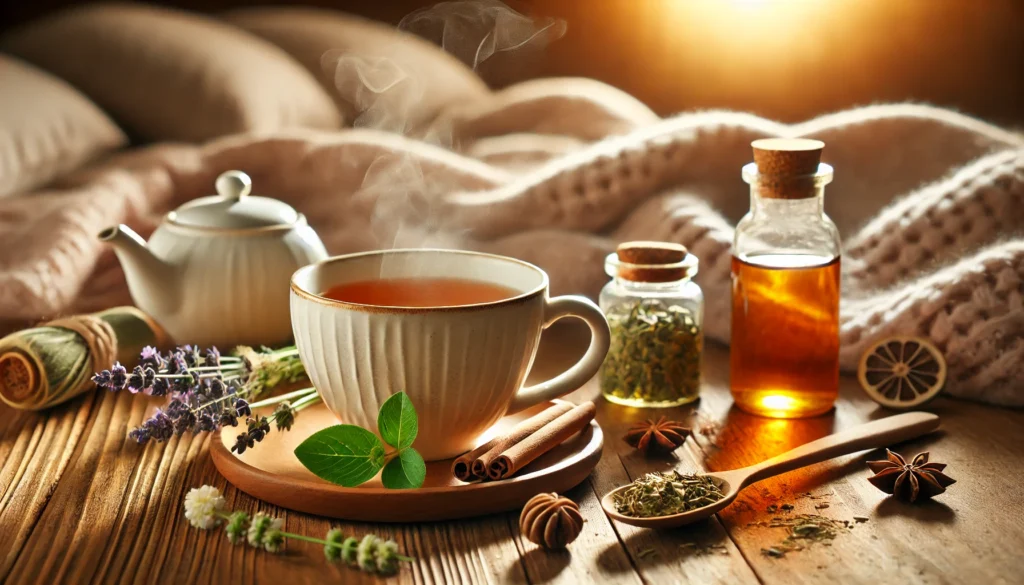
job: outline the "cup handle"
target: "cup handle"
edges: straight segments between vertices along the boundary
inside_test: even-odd
[[[542,383],[520,389],[513,399],[506,414],[512,414],[546,401],[552,400],[575,390],[580,387],[596,374],[604,360],[610,345],[610,331],[607,321],[598,306],[587,298],[580,296],[560,296],[546,300],[544,315],[544,330],[562,317],[574,317],[584,320],[591,330],[591,342],[584,356],[572,367],[555,377]]]

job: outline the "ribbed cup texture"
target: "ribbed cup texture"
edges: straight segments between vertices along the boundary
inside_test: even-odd
[[[390,395],[404,390],[416,408],[419,422],[419,435],[414,445],[427,460],[447,459],[469,450],[480,435],[502,417],[516,391],[521,387],[535,354],[542,326],[543,295],[486,308],[400,312],[377,307],[370,311],[331,305],[328,301],[307,299],[293,291],[291,301],[294,334],[303,364],[329,409],[342,421],[375,431],[378,408]]]

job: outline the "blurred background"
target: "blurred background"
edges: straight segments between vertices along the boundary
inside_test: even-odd
[[[1024,2],[1013,0],[507,0],[510,6],[530,16],[562,18],[568,26],[564,37],[530,60],[518,54],[514,63],[484,62],[481,72],[491,85],[500,87],[528,77],[557,75],[593,77],[630,93],[663,115],[691,109],[722,108],[747,111],[790,123],[847,107],[889,101],[916,101],[947,107],[1015,128],[1024,127]],[[331,7],[394,24],[414,10],[437,3],[433,0],[266,0],[252,3],[235,0],[174,0],[153,3],[211,13],[239,6],[272,5],[305,5]],[[63,0],[7,1],[0,3],[0,23],[6,28],[78,2]]]

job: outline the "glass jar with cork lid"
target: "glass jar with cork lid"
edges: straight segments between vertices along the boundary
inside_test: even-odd
[[[732,265],[732,307],[730,353],[730,384],[735,405],[750,413],[779,418],[793,418],[817,415],[831,410],[838,394],[839,346],[840,242],[836,227],[823,211],[824,188],[833,178],[833,167],[819,162],[824,143],[806,139],[767,139],[753,141],[754,162],[743,167],[742,176],[750,186],[751,210],[738,224],[735,232]]]
[[[608,320],[611,333],[611,344],[600,374],[600,387],[605,398],[612,402],[633,407],[669,407],[691,402],[699,398],[703,341],[702,328],[704,301],[700,287],[692,280],[698,269],[698,259],[682,245],[662,242],[635,241],[622,244],[606,258],[606,273],[613,278],[601,292],[599,302]]]

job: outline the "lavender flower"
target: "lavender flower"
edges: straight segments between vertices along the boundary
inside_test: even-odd
[[[157,410],[155,414],[149,419],[143,423],[143,427],[149,431],[150,438],[160,441],[165,441],[171,438],[174,433],[174,421],[162,411]]]
[[[221,355],[219,350],[215,346],[207,349],[204,356],[205,360],[204,363],[206,366],[221,366]]]
[[[92,380],[98,387],[105,388],[110,384],[111,374],[109,370],[104,370],[93,374]]]
[[[190,411],[187,411],[174,420],[174,436],[182,436],[187,431],[193,431],[196,425],[197,420],[195,414]]]
[[[250,436],[254,441],[259,442],[269,433],[271,429],[269,421],[267,417],[261,417],[258,419],[247,419],[248,432]]]
[[[146,388],[145,379],[145,373],[142,366],[136,366],[133,370],[131,375],[128,378],[127,385],[127,389],[130,393],[135,394],[145,389]]]
[[[139,427],[129,432],[128,437],[133,440],[140,444],[146,444],[150,439],[150,432],[147,428],[143,427]]]
[[[209,394],[212,399],[219,399],[226,395],[227,391],[227,387],[224,382],[219,379],[208,379],[207,381]]]
[[[222,357],[220,350],[214,346],[202,351],[196,346],[183,345],[163,355],[150,345],[142,349],[139,365],[130,372],[118,362],[109,369],[98,372],[92,378],[97,385],[114,391],[127,390],[133,394],[143,393],[155,396],[169,396],[167,405],[128,434],[136,442],[163,441],[189,431],[194,433],[213,432],[228,426],[238,426],[240,418],[247,417],[245,432],[240,435],[233,450],[240,453],[266,437],[271,428],[271,420],[266,417],[253,418],[250,403],[261,391],[279,383],[294,381],[304,373],[295,348],[277,350],[263,349],[260,353],[244,347],[236,349],[242,357]],[[302,409],[288,406],[278,409],[271,417],[280,430],[286,430],[293,424],[296,413]],[[263,406],[292,398],[293,394],[288,396],[261,402]]]
[[[165,396],[169,392],[170,388],[166,378],[156,378],[153,383],[150,389],[150,394],[153,396]]]
[[[152,367],[153,369],[158,370],[162,368],[164,364],[162,357],[156,348],[151,346],[147,346],[142,349],[140,360],[140,365]]]
[[[230,410],[223,410],[220,414],[218,418],[218,424],[222,427],[227,426],[231,426],[233,427],[238,425],[237,416]]]
[[[287,400],[278,405],[272,415],[278,430],[287,431],[292,427],[296,414],[295,410]]]
[[[179,348],[179,354],[182,358],[187,366],[190,368],[199,366],[201,362],[201,357],[198,350],[189,344]]]
[[[174,398],[166,405],[165,411],[168,415],[176,419],[189,410],[187,404],[178,398]]]
[[[217,429],[217,424],[213,417],[208,413],[202,413],[197,417],[197,421],[193,430],[193,432],[211,432]]]
[[[146,366],[143,370],[143,387],[146,392],[151,393],[154,384],[156,380],[156,371],[151,367]]]
[[[231,447],[231,451],[240,455],[245,452],[246,449],[254,447],[255,441],[250,436],[248,432],[243,432],[238,435],[236,439],[236,443]]]
[[[116,361],[110,371],[110,379],[108,383],[108,388],[112,391],[123,390],[126,384],[128,377],[126,368]]]

